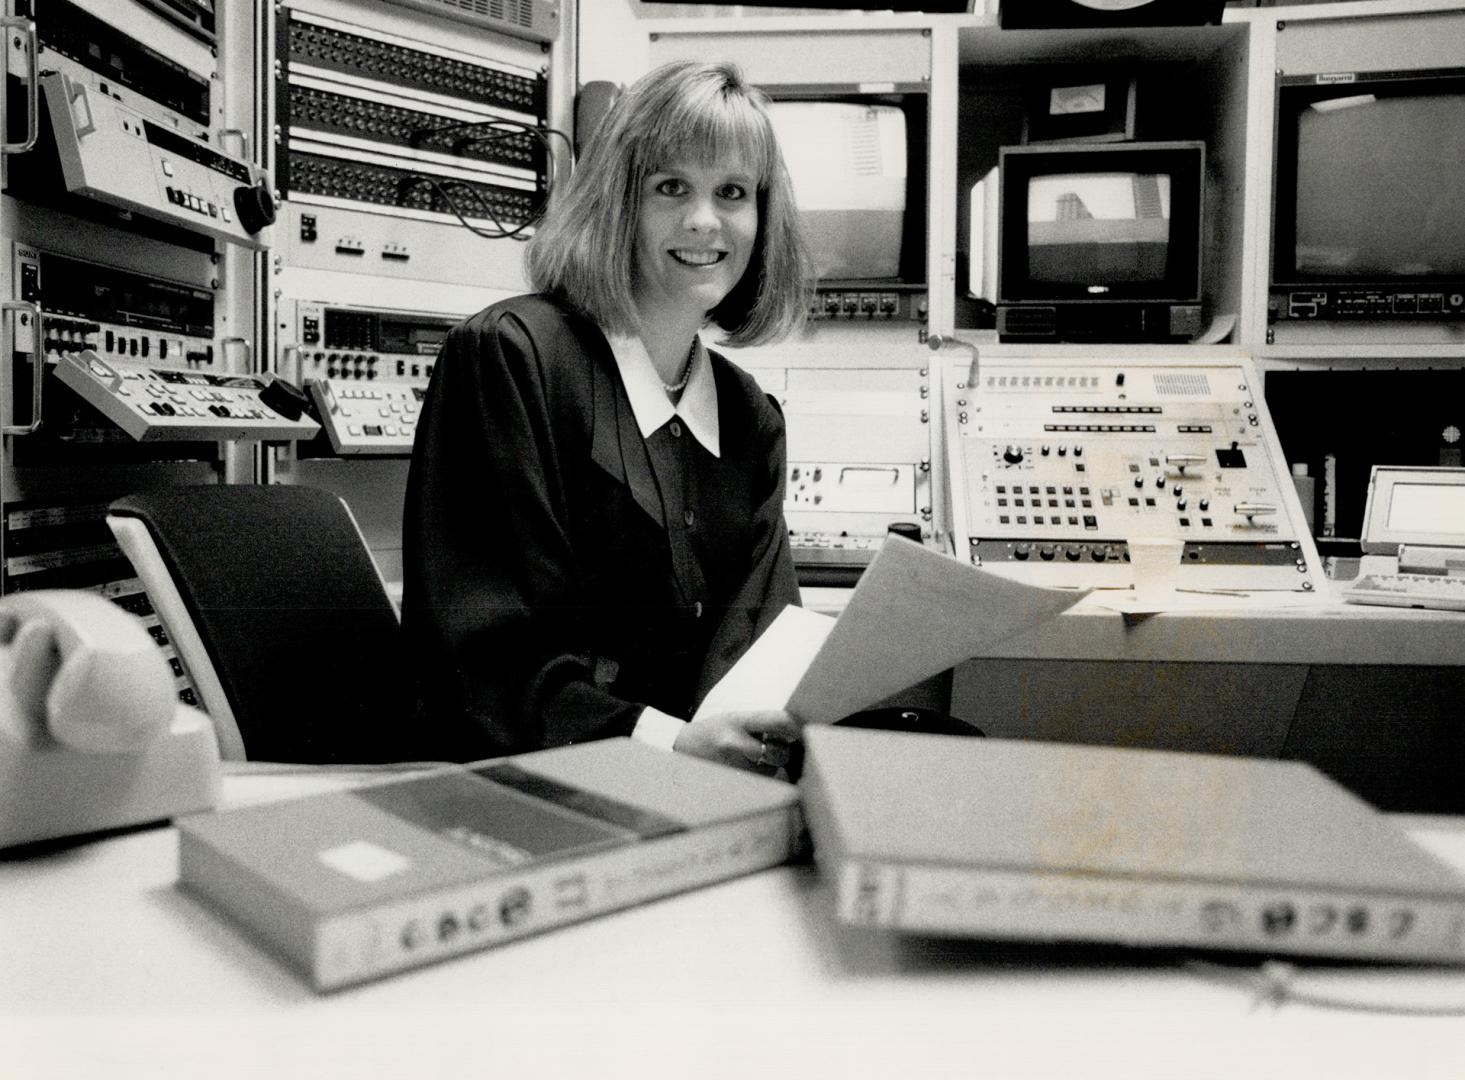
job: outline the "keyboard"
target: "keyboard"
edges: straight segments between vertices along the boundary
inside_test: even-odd
[[[1343,589],[1342,596],[1345,601],[1366,604],[1465,611],[1465,577],[1428,574],[1398,573],[1375,573],[1362,575]]]

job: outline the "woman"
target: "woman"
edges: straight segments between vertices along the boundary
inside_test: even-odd
[[[469,759],[624,734],[731,765],[771,772],[783,764],[797,726],[782,710],[691,717],[699,701],[785,605],[799,602],[783,516],[785,458],[783,416],[750,376],[702,345],[697,332],[712,323],[736,346],[774,339],[797,327],[806,310],[812,276],[787,176],[762,97],[731,66],[681,62],[653,71],[621,94],[528,248],[526,268],[537,293],[497,303],[454,329],[443,347],[423,406],[407,489],[403,623],[430,722],[449,733],[448,756]]]

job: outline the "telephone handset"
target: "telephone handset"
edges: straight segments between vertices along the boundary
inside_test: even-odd
[[[77,590],[43,590],[0,597],[0,847],[139,824],[215,805],[218,785],[218,749],[210,720],[203,714],[178,702],[171,672],[156,643],[136,618],[97,593]]]
[[[0,600],[0,684],[6,691],[0,702],[0,726],[9,738],[33,746],[52,740],[85,751],[112,753],[136,749],[163,732],[177,704],[173,681],[162,653],[134,616],[94,593],[58,590],[10,595]]]

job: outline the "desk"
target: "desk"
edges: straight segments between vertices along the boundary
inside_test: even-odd
[[[1103,608],[1104,594],[1096,592],[1061,616],[1024,634],[992,643],[990,649],[957,666],[953,675],[950,712],[994,736],[1300,759],[1312,763],[1377,806],[1396,811],[1465,814],[1465,745],[1459,704],[1465,693],[1465,614],[1346,604],[1330,596],[1183,596],[1174,611],[1131,618]]]
[[[433,1077],[836,1077],[1202,1077],[1455,1078],[1465,1074],[1465,1021],[1257,1004],[1249,966],[1216,971],[1174,954],[901,939],[831,925],[815,869],[786,866],[329,996],[319,997],[222,919],[175,889],[177,848],[174,830],[165,827],[0,864],[0,1077],[36,1078]],[[1465,971],[1325,967],[1306,967],[1295,982],[1299,989],[1390,1004],[1465,1006]],[[334,773],[267,775],[245,765],[226,779],[225,802],[238,804],[350,782]],[[1426,844],[1465,867],[1465,820],[1408,819]]]

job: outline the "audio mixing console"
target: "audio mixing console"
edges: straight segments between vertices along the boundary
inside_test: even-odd
[[[1132,538],[1163,537],[1183,541],[1181,588],[1312,591],[1324,578],[1253,372],[1243,359],[1214,362],[1001,360],[983,362],[976,386],[965,363],[947,368],[944,399],[953,538],[957,554],[1003,574],[1050,585],[1125,587],[1132,583],[1127,542]]]

